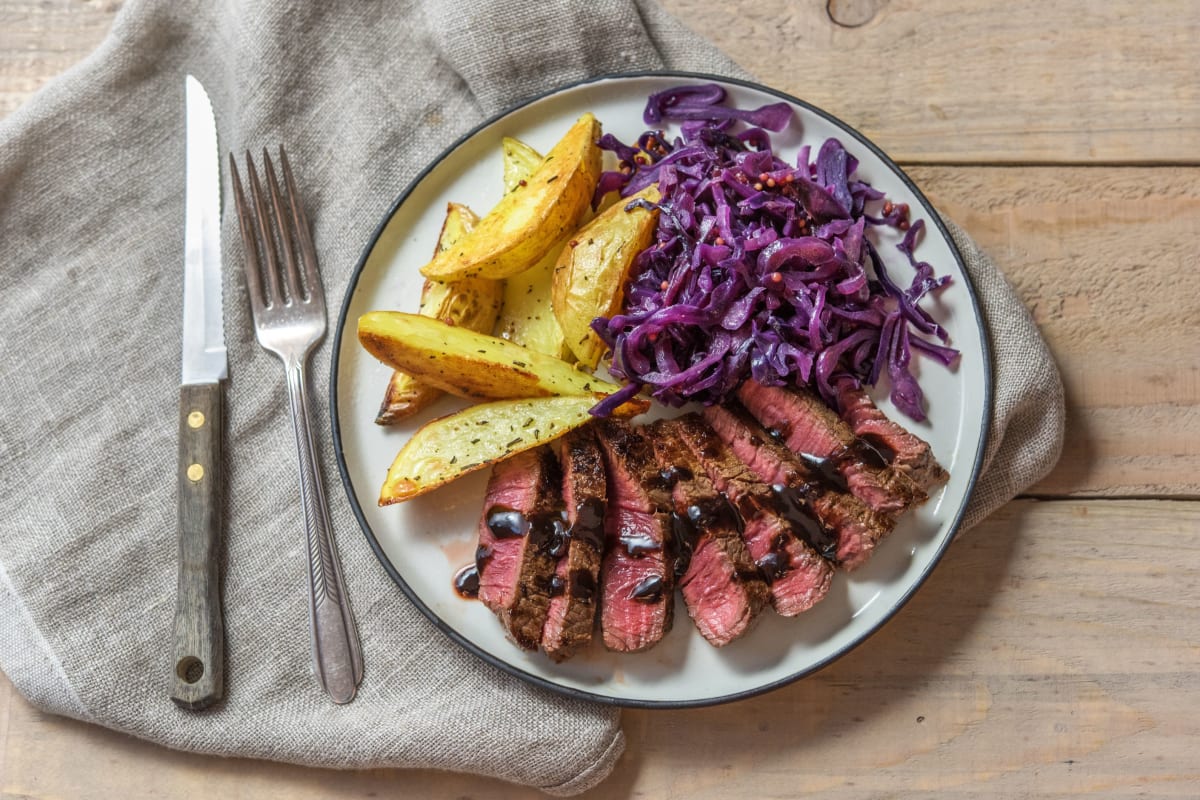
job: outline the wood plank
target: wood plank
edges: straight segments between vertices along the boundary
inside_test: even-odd
[[[1195,91],[1195,65],[1200,58],[1200,4],[1161,0],[1132,4],[1092,0],[994,3],[989,0],[828,0],[762,0],[753,4],[716,3],[711,0],[663,0],[663,6],[696,32],[709,39],[761,81],[817,104],[856,126],[904,163],[990,163],[1065,162],[1196,163],[1200,149],[1200,94]],[[108,29],[120,2],[0,0],[0,118],[15,109],[33,90],[90,52]]]
[[[1069,417],[1064,455],[1055,471],[1032,490],[1039,495],[1200,496],[1200,294],[1190,277],[1196,273],[1196,242],[1200,240],[1200,169],[1116,168],[972,168],[924,167],[910,172],[943,212],[969,230],[1009,278],[1033,313],[1059,362],[1067,389]]]
[[[1037,796],[1194,797],[1200,792],[1200,769],[1192,753],[1200,730],[1200,684],[1193,679],[1200,647],[1200,501],[1029,501],[1012,503],[953,546],[928,582],[884,629],[847,656],[808,679],[758,698],[716,708],[670,712],[626,711],[624,722],[630,745],[615,774],[588,797],[786,798],[800,787],[826,798],[882,797],[902,786],[930,798],[1000,798]],[[408,797],[536,798],[541,794],[488,779],[426,771],[377,770],[340,772],[178,754],[94,726],[42,715],[14,696],[7,731],[0,730],[0,797],[238,798],[272,795],[297,799],[394,795],[399,785]]]
[[[121,4],[118,0],[103,0],[99,2],[81,2],[77,0],[0,0],[0,119],[12,112],[41,86],[85,57],[98,45],[111,26],[112,21]]]
[[[1092,0],[993,2],[989,0],[805,0],[760,0],[754,3],[717,3],[710,0],[662,0],[662,5],[695,32],[709,39],[759,80],[820,106],[861,130],[901,162],[986,163],[1067,162],[1196,163],[1200,150],[1200,93],[1196,92],[1196,64],[1200,59],[1200,3],[1155,0],[1134,4]],[[836,24],[827,7],[837,16],[856,28]]]

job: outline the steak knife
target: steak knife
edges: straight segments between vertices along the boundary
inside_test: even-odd
[[[217,134],[211,103],[203,86],[190,74],[185,78],[186,134],[184,285],[177,491],[178,501],[178,578],[170,697],[181,707],[200,711],[221,699],[224,691],[223,630],[219,584],[219,556],[222,540],[222,508],[223,486],[222,444],[223,424],[222,381],[228,377],[223,331],[220,224],[220,184]]]

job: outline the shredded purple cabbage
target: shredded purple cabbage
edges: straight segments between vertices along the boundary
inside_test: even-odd
[[[792,120],[791,106],[782,102],[747,111],[725,106],[725,89],[712,84],[678,87],[650,96],[643,116],[647,125],[678,121],[682,135],[669,142],[661,130],[648,130],[631,146],[605,134],[599,146],[616,154],[620,169],[602,174],[595,201],[614,190],[625,198],[656,182],[662,195],[655,243],[637,256],[621,314],[595,320],[592,326],[613,352],[610,372],[627,384],[592,410],[603,417],[646,386],[653,397],[668,405],[720,402],[748,377],[769,385],[809,385],[835,405],[835,383],[847,379],[874,385],[887,370],[894,405],[916,421],[925,419],[923,392],[909,369],[914,349],[950,367],[958,356],[943,328],[919,305],[922,298],[950,282],[913,254],[925,223],[908,221],[908,206],[889,202],[882,193],[854,177],[857,161],[836,138],[825,140],[812,161],[806,146],[792,165],[773,153],[768,131],[782,131]],[[881,224],[907,231],[898,248],[917,273],[908,288],[897,285],[866,231]],[[917,334],[937,337],[940,345]]]

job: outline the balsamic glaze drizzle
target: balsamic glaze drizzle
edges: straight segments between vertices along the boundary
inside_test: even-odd
[[[837,533],[824,526],[808,505],[809,495],[824,489],[850,492],[843,471],[848,464],[859,463],[873,469],[884,469],[894,461],[897,453],[880,437],[866,433],[825,457],[799,452],[798,457],[811,472],[813,481],[794,486],[774,483],[771,487],[771,509],[789,523],[792,532],[826,559],[836,560]],[[597,497],[588,497],[576,505],[575,524],[568,526],[564,510],[545,511],[529,515],[503,506],[495,506],[487,511],[486,524],[496,539],[529,536],[530,544],[557,558],[565,554],[573,538],[603,553],[605,504]],[[673,554],[673,570],[676,580],[686,573],[698,539],[706,528],[716,525],[734,526],[740,533],[744,528],[744,518],[723,493],[687,507],[684,514],[670,511],[667,544],[636,530],[623,530],[617,539],[631,557],[638,558],[663,549],[665,544]],[[599,591],[594,576],[586,570],[574,569],[564,578],[556,574],[549,580],[549,596],[556,597],[569,590],[572,597],[591,603]],[[474,562],[463,567],[454,577],[454,589],[463,598],[477,598],[481,575],[494,555],[491,546],[479,545]],[[783,542],[775,541],[771,551],[755,562],[768,584],[777,581],[790,571],[790,557]],[[648,603],[660,602],[666,587],[662,577],[651,575],[640,582],[631,591],[628,599]],[[693,480],[693,473],[686,466],[665,467],[655,476],[658,487],[669,491],[680,481]],[[792,428],[786,421],[765,430],[775,441],[785,444]],[[714,459],[718,453],[706,446],[701,456]]]
[[[841,450],[827,457],[822,457],[807,453],[799,453],[798,458],[819,480],[819,482],[840,492],[845,493],[849,491],[848,485],[840,469],[840,456]]]
[[[628,599],[640,602],[648,603],[655,603],[662,600],[664,591],[664,582],[661,576],[653,575],[644,579],[635,586],[628,595]]]
[[[656,552],[662,550],[662,543],[658,541],[648,534],[634,529],[626,529],[619,534],[618,540],[632,558],[640,558],[652,552]]]
[[[466,599],[474,599],[478,597],[480,585],[480,573],[476,564],[468,564],[459,570],[453,580],[455,591],[462,597]]]
[[[806,496],[811,489],[809,484],[793,487],[774,483],[771,487],[776,512],[787,521],[795,535],[809,545],[823,557],[827,559],[834,559],[837,551],[837,533],[824,526],[807,505]]]

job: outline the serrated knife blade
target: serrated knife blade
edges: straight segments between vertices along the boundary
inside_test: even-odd
[[[178,431],[178,577],[170,695],[177,705],[192,710],[204,709],[222,698],[224,687],[223,625],[220,599],[218,566],[222,535],[223,466],[222,461],[223,417],[222,383],[228,373],[223,331],[220,225],[220,178],[217,133],[211,102],[201,83],[190,75],[185,77],[185,132],[186,136],[182,367]]]
[[[219,154],[214,114],[208,95],[198,80],[189,74],[185,79],[186,109],[186,188],[182,384],[215,382],[227,378],[227,365],[223,331],[221,267]]]

